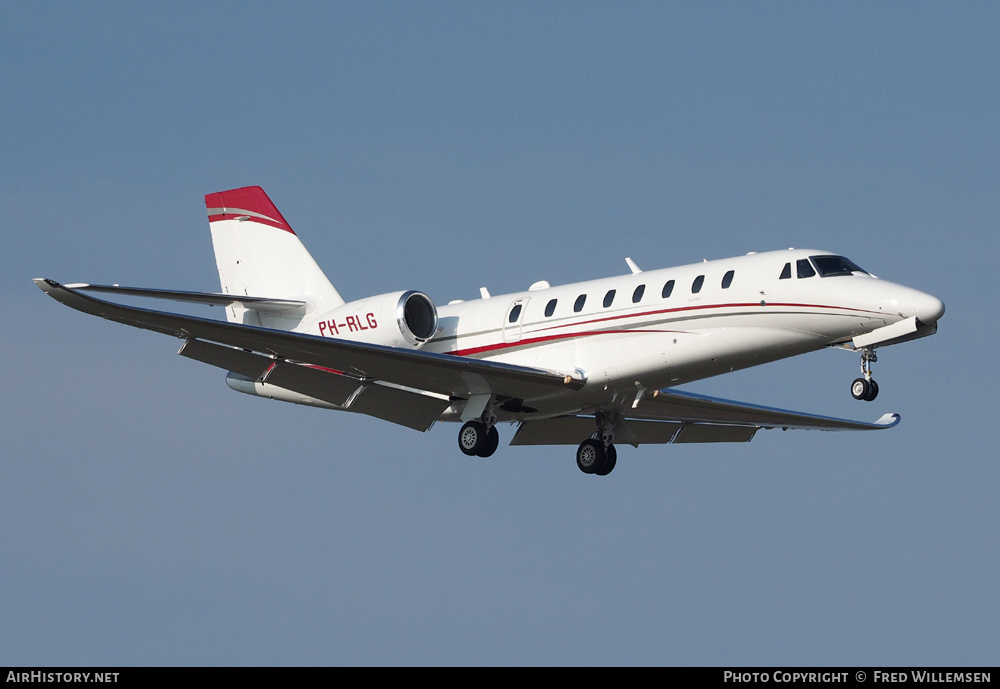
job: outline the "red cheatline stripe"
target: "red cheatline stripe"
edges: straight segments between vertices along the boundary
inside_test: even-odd
[[[549,341],[608,334],[662,333],[663,334],[681,332],[673,330],[600,330],[584,332],[577,332],[552,335],[534,338],[526,338],[513,342],[505,342],[449,352],[447,353],[459,356],[467,356],[502,349],[528,345]]]
[[[766,306],[761,307],[759,303],[733,303],[689,306],[610,316],[566,324],[561,324],[549,326],[540,330],[547,330],[578,326],[614,320],[630,318],[638,318],[656,315],[688,311],[730,308],[744,308],[765,309],[771,307],[833,309],[856,311],[876,314],[880,312],[849,307],[812,304],[783,303],[779,302],[766,302]]]
[[[626,318],[636,318],[660,314],[699,310],[748,307],[765,309],[769,307],[835,309],[877,314],[877,311],[838,306],[773,302],[767,302],[766,307],[760,307],[758,303],[703,305],[682,307],[606,317],[559,325],[554,325],[537,331],[583,326],[601,322]],[[524,338],[514,342],[504,342],[448,352],[454,355],[465,356],[555,340],[606,334],[656,333],[685,332],[676,330],[624,329],[615,330],[599,330],[558,334],[532,338]],[[731,315],[742,315],[744,312]]]

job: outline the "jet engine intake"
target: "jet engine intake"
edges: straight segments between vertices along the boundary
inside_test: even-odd
[[[438,314],[433,301],[424,293],[410,290],[379,295],[347,303],[325,314],[308,329],[322,336],[393,346],[417,349],[431,339],[438,329]]]

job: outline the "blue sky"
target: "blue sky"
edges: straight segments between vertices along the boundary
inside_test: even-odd
[[[77,4],[12,2],[0,5],[0,196],[6,245],[0,259],[6,311],[0,488],[0,664],[37,664],[996,664],[998,540],[996,305],[1000,171],[1000,11],[991,3],[300,3]],[[422,289],[438,302],[518,290],[542,278],[556,284],[628,272],[625,255],[647,269],[791,246],[835,250],[882,277],[935,294],[949,307],[938,336],[880,351],[878,401],[860,405],[848,395],[858,359],[844,352],[822,352],[693,385],[693,391],[850,418],[902,413],[898,429],[869,434],[762,431],[749,445],[621,448],[616,473],[602,481],[578,472],[570,448],[506,448],[514,429],[501,427],[502,447],[491,460],[472,461],[459,453],[452,424],[422,434],[367,418],[258,400],[230,392],[220,371],[174,356],[178,342],[77,314],[43,297],[31,277],[214,291],[218,288],[202,195],[246,184],[262,184],[347,299],[402,289]]]

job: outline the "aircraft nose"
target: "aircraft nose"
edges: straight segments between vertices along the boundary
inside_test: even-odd
[[[945,306],[941,300],[931,295],[922,293],[914,300],[913,307],[913,313],[920,322],[927,324],[935,323],[945,313]]]

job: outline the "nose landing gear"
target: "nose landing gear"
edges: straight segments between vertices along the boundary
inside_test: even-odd
[[[855,379],[851,386],[851,394],[856,400],[872,401],[877,397],[879,389],[876,381],[872,378],[871,363],[876,362],[877,358],[874,347],[864,347],[861,351],[861,366],[863,377]]]

